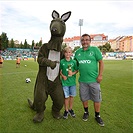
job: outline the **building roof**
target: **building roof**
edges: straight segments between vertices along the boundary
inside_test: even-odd
[[[65,37],[64,42],[69,42],[77,40],[80,40],[80,36],[75,36],[70,38],[66,38]],[[103,38],[109,37],[104,35],[105,34],[90,34],[91,39],[92,39],[97,36],[101,36]]]

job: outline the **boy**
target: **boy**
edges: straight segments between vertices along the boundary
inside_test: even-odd
[[[72,111],[74,96],[76,96],[76,73],[78,72],[77,70],[77,66],[76,61],[71,59],[72,54],[72,50],[71,47],[66,47],[64,50],[64,54],[65,58],[61,60],[60,65],[61,72],[60,70],[60,72],[62,84],[65,98],[64,105],[65,110],[63,116],[64,119],[67,119],[68,118],[68,114],[69,114],[73,117],[75,117],[75,114],[73,110]]]

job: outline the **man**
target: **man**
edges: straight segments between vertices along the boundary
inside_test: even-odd
[[[80,73],[79,79],[80,97],[81,100],[83,104],[84,110],[85,111],[83,116],[83,120],[86,121],[88,120],[89,113],[88,108],[88,100],[92,100],[94,103],[95,115],[95,119],[98,123],[100,126],[104,126],[104,123],[100,116],[100,105],[102,98],[101,100],[101,95],[100,82],[102,81],[102,77],[103,69],[104,65],[102,59],[102,55],[100,51],[97,47],[91,46],[90,45],[91,41],[91,37],[87,34],[83,34],[81,38],[81,40],[82,48],[79,48],[75,53],[75,57],[74,57],[78,64],[79,70],[79,75]],[[99,63],[99,68],[98,66]]]

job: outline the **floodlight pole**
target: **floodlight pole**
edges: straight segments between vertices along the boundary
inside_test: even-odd
[[[83,19],[79,19],[80,32],[80,38],[81,36],[81,26],[83,26]]]
[[[80,27],[80,39],[81,37],[81,25]]]
[[[80,39],[81,37],[81,26],[83,26],[83,19],[79,19],[80,32]]]

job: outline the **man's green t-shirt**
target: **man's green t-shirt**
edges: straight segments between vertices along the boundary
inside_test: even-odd
[[[62,70],[62,74],[66,76],[67,76],[67,80],[65,80],[61,79],[63,87],[64,86],[71,86],[76,85],[76,74],[72,76],[68,76],[68,70],[70,65],[71,67],[71,69],[73,73],[76,69],[77,71],[77,65],[76,61],[71,59],[70,61],[65,60],[67,59],[62,59],[60,62],[60,69]]]
[[[98,75],[98,61],[101,60],[102,60],[102,55],[100,51],[97,47],[91,46],[86,50],[83,50],[83,48],[79,48],[75,53],[74,59],[77,61],[79,70],[79,82],[90,83],[96,82],[97,81],[96,79]]]

